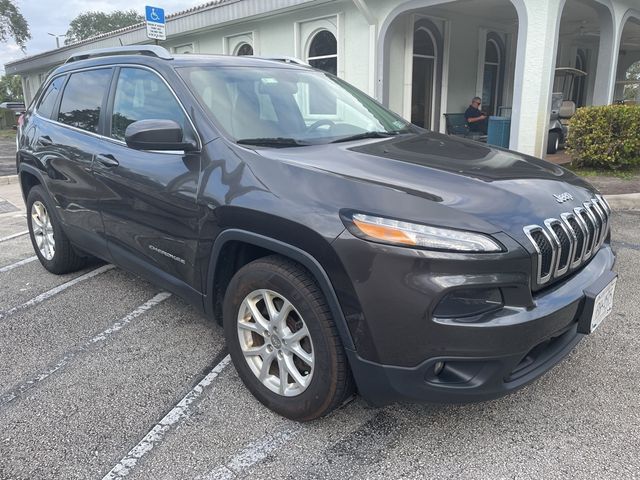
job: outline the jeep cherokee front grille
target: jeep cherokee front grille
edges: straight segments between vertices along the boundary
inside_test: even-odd
[[[562,213],[559,218],[550,218],[544,221],[544,225],[527,225],[523,230],[535,248],[535,275],[537,286],[541,286],[579,267],[596,253],[606,238],[609,230],[611,209],[602,196],[597,196],[570,212]]]

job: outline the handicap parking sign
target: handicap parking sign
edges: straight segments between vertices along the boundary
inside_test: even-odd
[[[157,23],[161,24],[165,24],[165,18],[164,9],[158,7],[146,6],[145,7],[146,21],[149,22]]]
[[[147,37],[151,39],[160,40],[166,40],[165,17],[164,9],[157,7],[149,6],[145,6],[145,12],[147,32]]]

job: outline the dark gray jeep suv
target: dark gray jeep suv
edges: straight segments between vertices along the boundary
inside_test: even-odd
[[[28,223],[34,248],[45,269],[58,274],[80,268],[91,255],[132,271],[183,297],[208,317],[223,323],[228,348],[241,379],[260,401],[286,417],[305,421],[327,414],[355,391],[376,405],[403,400],[459,402],[486,400],[508,393],[537,378],[558,362],[611,311],[615,280],[610,235],[610,207],[594,188],[564,169],[538,159],[416,128],[339,78],[305,66],[249,57],[173,56],[158,46],[95,51],[73,57],[52,73],[21,120],[17,166],[29,214]]]

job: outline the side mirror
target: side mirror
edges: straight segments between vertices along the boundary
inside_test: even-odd
[[[149,119],[133,122],[127,127],[125,133],[125,141],[128,147],[139,150],[190,151],[195,150],[196,147],[193,142],[183,141],[183,133],[182,129],[178,123],[172,120]]]

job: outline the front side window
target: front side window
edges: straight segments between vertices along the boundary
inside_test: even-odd
[[[122,68],[119,73],[114,100],[111,128],[111,137],[124,141],[126,128],[135,121],[152,119],[163,120],[172,120],[176,122],[184,129],[185,125],[185,115],[177,101],[167,86],[155,73],[139,68]]]
[[[97,133],[101,108],[107,92],[112,73],[112,69],[100,69],[79,72],[71,75],[63,92],[58,121],[90,132]]]
[[[310,43],[308,55],[307,59],[309,64],[314,67],[337,76],[337,41],[335,36],[327,30],[322,30],[315,34]]]
[[[177,69],[191,90],[220,127],[231,137],[239,142],[255,139],[285,139],[305,144],[317,144],[326,143],[372,132],[383,135],[401,133],[410,129],[408,123],[347,83],[331,75],[311,70],[287,68],[263,68],[259,70],[243,67],[193,67]]]
[[[51,82],[42,96],[36,110],[41,117],[49,118],[51,117],[55,103],[58,97],[59,92],[62,87],[65,77],[61,76],[56,78]]]

